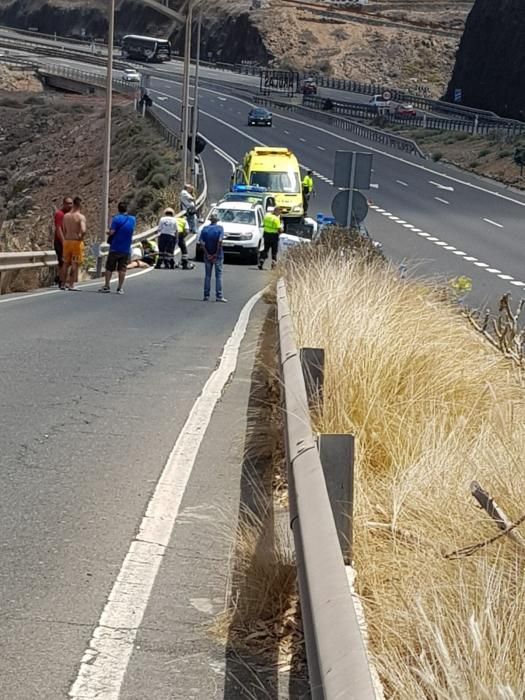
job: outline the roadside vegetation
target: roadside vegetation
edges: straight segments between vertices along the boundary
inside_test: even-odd
[[[525,697],[525,581],[523,573],[525,550],[518,528],[505,533],[473,497],[474,481],[494,498],[510,524],[519,522],[525,510],[525,397],[522,371],[516,358],[505,356],[474,328],[447,291],[421,280],[399,280],[397,271],[368,249],[365,256],[331,243],[303,247],[291,253],[281,271],[285,276],[299,346],[324,347],[326,354],[324,410],[315,419],[319,432],[355,433],[357,445],[354,552],[358,590],[364,605],[369,631],[371,653],[389,699],[516,700]]]
[[[104,100],[95,97],[67,96],[46,93],[34,94],[11,93],[2,97],[0,108],[0,251],[51,249],[53,244],[52,218],[54,209],[60,206],[64,196],[81,196],[88,224],[87,247],[100,237],[104,114]],[[139,228],[155,224],[163,207],[176,204],[181,184],[180,165],[177,154],[164,140],[151,123],[132,111],[128,101],[117,98],[113,113],[113,128],[110,191],[110,214],[115,213],[118,201],[126,199],[137,216]],[[20,271],[3,280],[3,291],[25,291],[46,282],[45,273]]]
[[[415,140],[424,152],[433,160],[452,164],[461,168],[515,187],[525,189],[525,180],[521,166],[516,163],[514,159],[515,153],[525,151],[525,140],[523,136],[511,138],[501,137],[496,132],[491,136],[481,136],[460,132],[454,132],[442,130],[420,129],[411,129],[398,125],[390,125],[387,129],[398,134]]]

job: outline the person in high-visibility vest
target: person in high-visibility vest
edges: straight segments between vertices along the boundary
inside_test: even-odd
[[[176,218],[177,229],[178,233],[178,243],[181,253],[181,263],[176,265],[184,270],[192,269],[195,267],[193,263],[189,262],[188,257],[188,251],[186,243],[186,236],[190,231],[190,227],[188,220],[191,215],[186,211],[183,216]]]
[[[270,249],[272,254],[272,269],[275,265],[277,260],[279,237],[283,230],[283,227],[280,216],[281,212],[280,208],[276,207],[273,212],[267,212],[264,218],[263,224],[264,232],[264,250],[259,253],[259,259],[258,266],[261,271],[264,267],[264,263],[268,256]]]
[[[314,185],[313,176],[312,170],[308,170],[306,175],[304,177],[302,183],[303,207],[305,216],[307,215],[310,198],[312,194]]]

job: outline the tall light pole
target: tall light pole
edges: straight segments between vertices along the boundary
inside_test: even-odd
[[[200,58],[201,42],[202,20],[203,13],[201,8],[198,15],[196,56],[194,86],[194,92],[191,134],[191,177],[193,186],[197,187],[196,176],[196,142],[199,118],[199,76]]]
[[[112,106],[113,70],[114,31],[115,17],[115,0],[110,0],[109,17],[108,42],[107,64],[106,71],[106,94],[105,117],[104,140],[103,169],[102,196],[102,208],[100,236],[100,242],[105,243],[109,216],[109,196],[110,174],[111,152],[111,128]],[[97,276],[100,276],[102,271],[102,258],[99,251],[96,268]]]
[[[190,101],[190,80],[191,58],[191,40],[194,0],[188,0],[188,4],[186,20],[185,35],[184,66],[182,106],[181,122],[182,138],[183,164],[183,178],[186,183],[188,170],[188,143],[190,124],[190,117],[189,113]]]

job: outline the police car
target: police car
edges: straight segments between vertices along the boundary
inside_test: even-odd
[[[210,224],[210,215],[215,214],[224,230],[223,249],[225,254],[233,254],[248,262],[256,263],[258,259],[258,253],[263,247],[263,226],[264,212],[260,203],[246,201],[222,201],[212,207],[201,229],[205,226]],[[196,259],[202,261],[204,257],[202,246],[197,244]]]
[[[264,211],[266,212],[271,208],[276,208],[275,197],[267,192],[266,188],[258,186],[242,185],[233,185],[230,192],[226,193],[221,199],[221,202],[227,201],[232,202],[247,202],[261,205]]]

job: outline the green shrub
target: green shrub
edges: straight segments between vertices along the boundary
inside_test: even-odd
[[[157,195],[154,189],[150,187],[141,187],[136,193],[134,203],[139,211],[148,208],[155,200]]]
[[[473,162],[469,163],[469,167],[474,169],[480,166],[480,162],[478,161],[471,161]]]
[[[483,149],[479,152],[478,157],[484,157],[490,154],[491,150],[486,148],[484,149]]]
[[[164,189],[167,187],[169,180],[167,176],[162,172],[154,172],[147,180],[147,184],[154,188],[158,190]]]
[[[431,155],[433,161],[436,162],[440,161],[442,159],[443,155],[441,152],[436,152]]]

